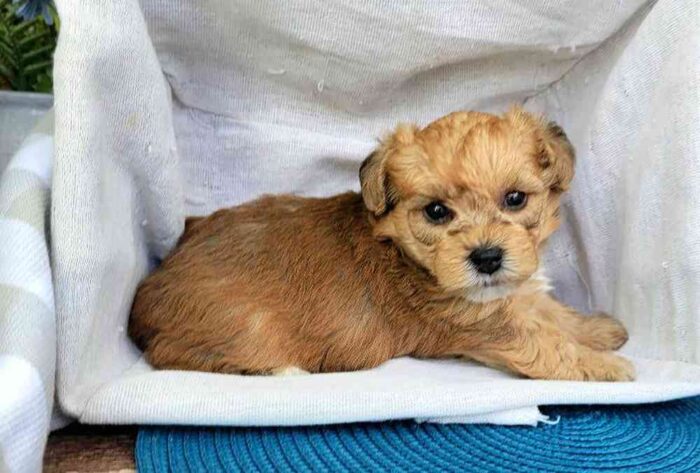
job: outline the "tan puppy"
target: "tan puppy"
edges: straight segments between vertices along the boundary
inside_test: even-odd
[[[558,227],[559,199],[573,177],[574,152],[562,129],[516,108],[501,116],[472,112],[457,112],[435,121],[424,129],[402,124],[365,160],[360,170],[362,194],[350,193],[322,199],[272,195],[238,207],[218,211],[206,218],[189,219],[179,246],[139,288],[133,305],[130,333],[154,367],[254,374],[345,371],[372,368],[394,357],[409,355],[424,358],[466,357],[529,377],[542,379],[627,381],[635,377],[631,363],[609,352],[623,345],[628,337],[622,325],[604,314],[586,317],[552,299],[538,270],[538,253],[543,242]]]

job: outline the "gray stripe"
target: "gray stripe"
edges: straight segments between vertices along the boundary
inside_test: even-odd
[[[7,170],[2,176],[0,183],[0,202],[4,202],[15,199],[17,194],[29,190],[35,190],[38,192],[47,192],[48,190],[46,185],[40,177],[28,170],[16,167]]]
[[[11,169],[6,172],[0,184],[0,217],[10,218],[22,221],[34,227],[43,235],[45,228],[49,206],[49,191],[39,177],[24,169]]]
[[[19,288],[0,284],[0,353],[12,355],[24,358],[38,370],[46,391],[46,398],[49,402],[53,396],[53,384],[55,371],[56,349],[56,337],[55,318],[53,313],[39,298]]]

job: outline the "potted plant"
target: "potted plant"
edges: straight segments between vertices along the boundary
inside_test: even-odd
[[[53,57],[59,26],[59,19],[52,0],[0,0],[0,172],[2,170],[40,115],[51,107]]]

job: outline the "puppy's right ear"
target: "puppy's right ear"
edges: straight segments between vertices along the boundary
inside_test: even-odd
[[[385,166],[387,157],[387,153],[380,148],[371,153],[362,163],[360,167],[359,174],[362,197],[366,208],[376,216],[380,216],[391,209],[391,204],[387,196],[386,188],[389,184]]]
[[[539,163],[544,169],[543,176],[545,181],[552,191],[559,194],[567,190],[574,176],[575,158],[575,150],[562,128],[556,123],[551,121],[541,125],[542,133],[541,144],[542,148],[539,158]]]
[[[398,194],[392,185],[387,167],[387,163],[390,157],[398,152],[401,146],[413,142],[416,126],[401,124],[395,132],[382,140],[380,146],[362,162],[359,172],[362,196],[366,208],[376,216],[380,217],[393,209],[398,200]]]

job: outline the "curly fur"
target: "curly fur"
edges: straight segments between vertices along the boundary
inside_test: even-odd
[[[235,373],[266,374],[359,370],[374,367],[392,358],[407,355],[425,358],[465,357],[533,378],[547,379],[629,381],[635,374],[630,362],[610,352],[625,343],[628,334],[619,322],[607,316],[586,317],[552,299],[541,276],[538,255],[543,243],[559,225],[559,198],[573,179],[574,151],[560,127],[515,108],[501,116],[472,112],[456,112],[422,128],[401,124],[360,167],[361,194],[348,193],[324,199],[273,195],[199,219],[190,219],[177,249],[139,286],[131,314],[130,333],[154,367]],[[486,243],[502,247],[505,255],[502,269],[490,276],[479,273],[467,262],[471,250]],[[454,212],[451,221],[438,225],[427,221],[422,208],[438,199]],[[528,193],[527,207],[514,212],[501,207],[503,193],[516,189]]]

